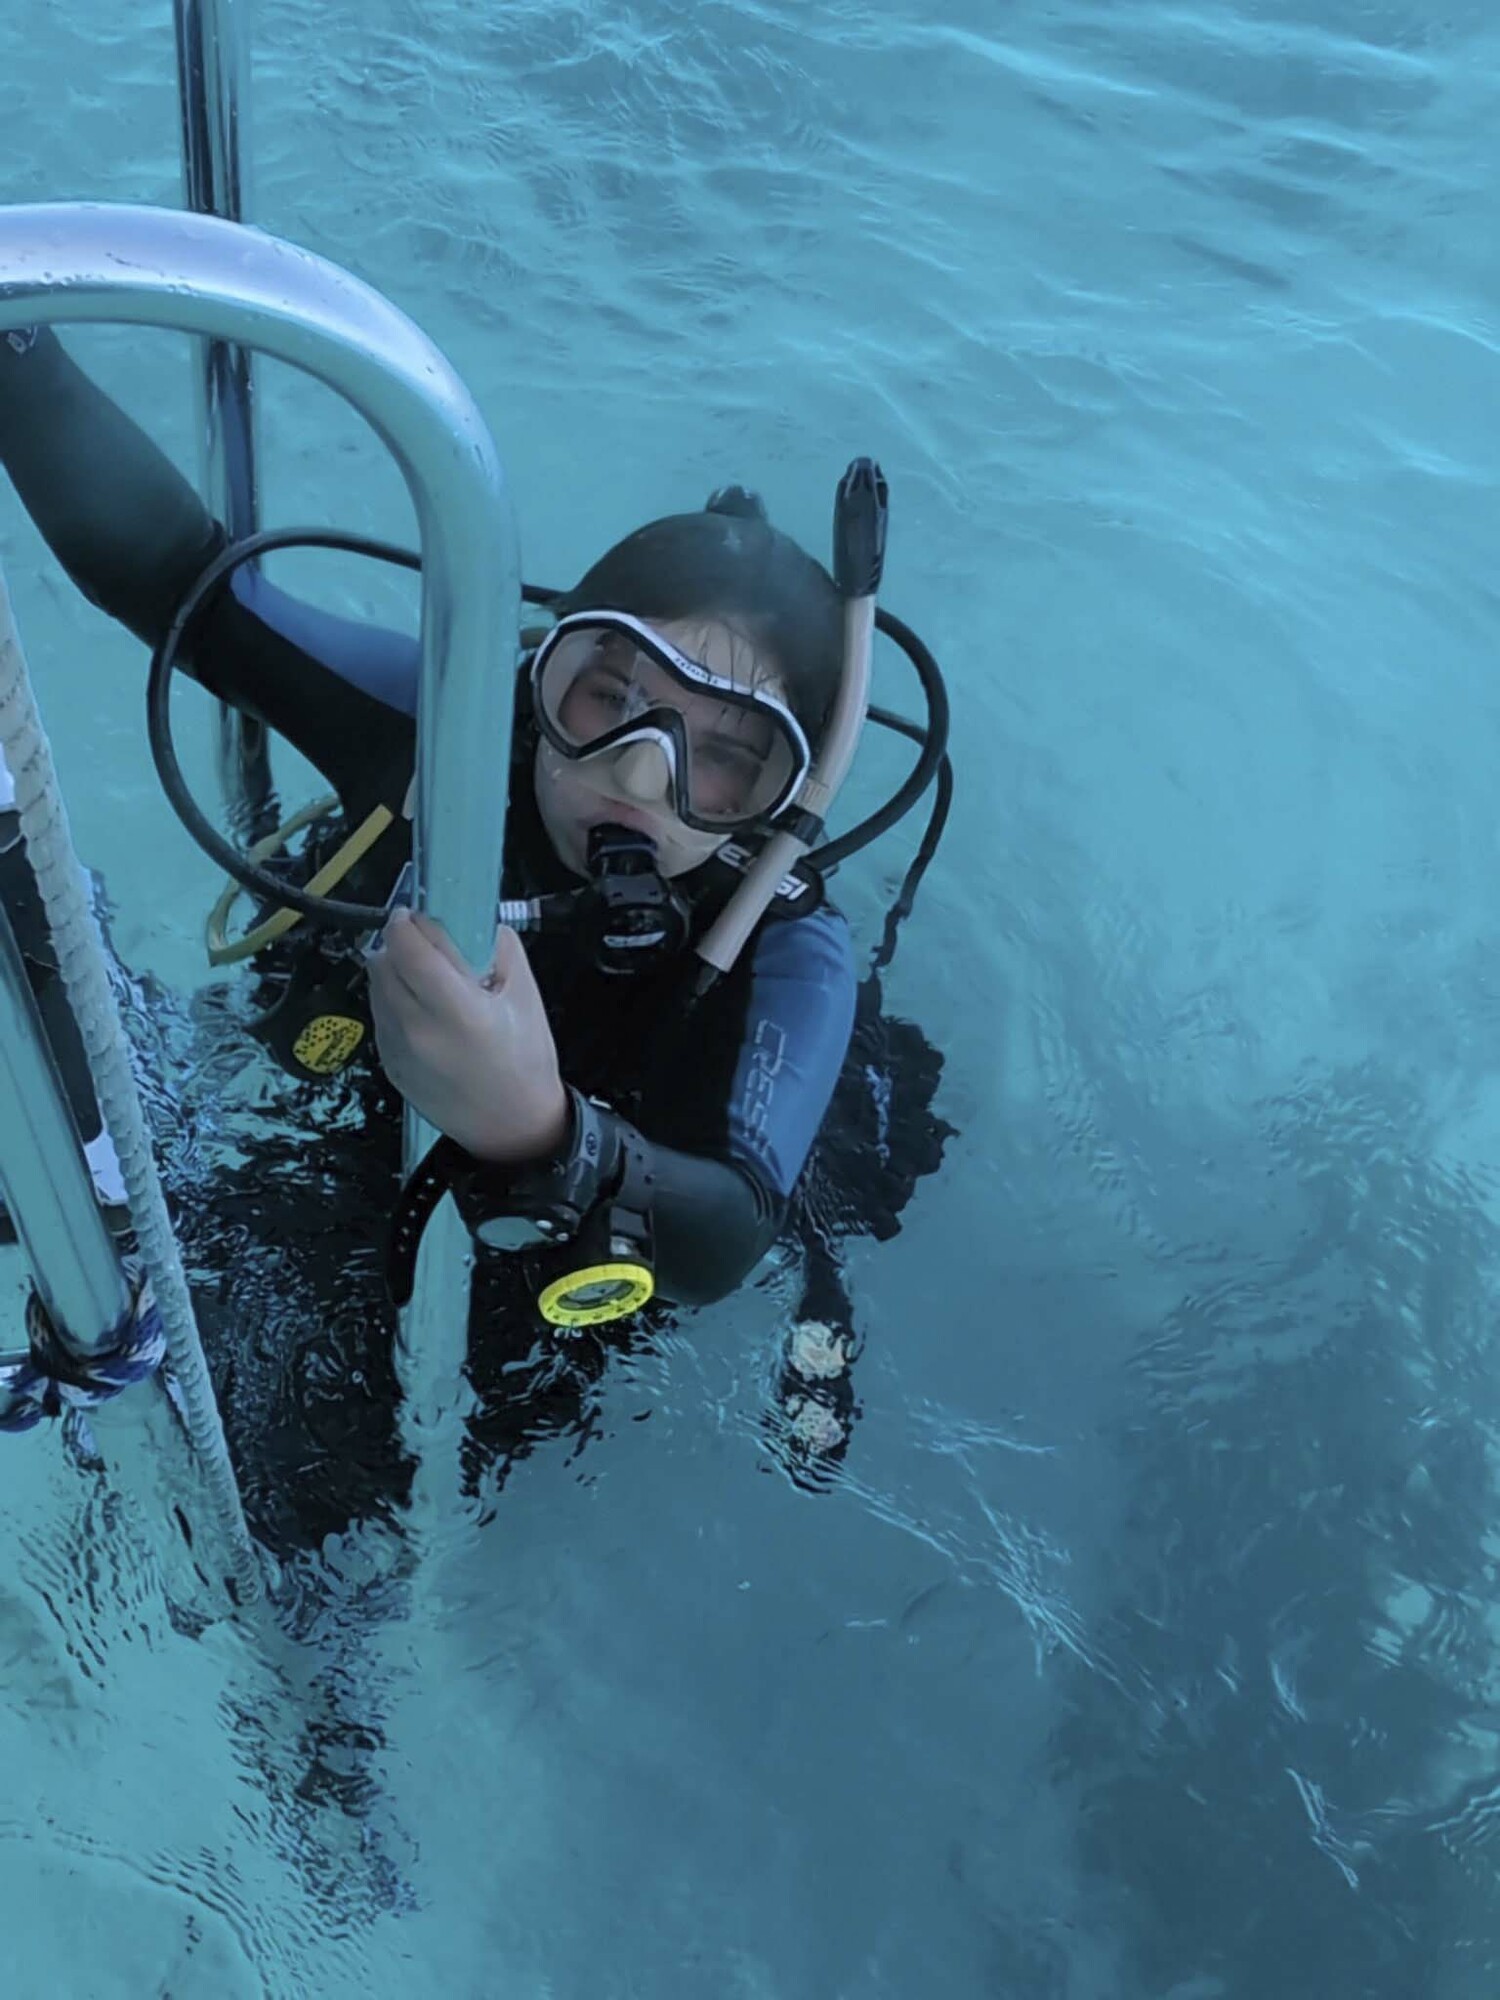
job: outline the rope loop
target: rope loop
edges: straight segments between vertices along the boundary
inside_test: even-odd
[[[35,1293],[27,1307],[28,1352],[0,1358],[0,1393],[12,1399],[10,1408],[0,1419],[0,1431],[18,1433],[30,1430],[42,1420],[92,1410],[156,1375],[167,1355],[166,1330],[148,1281],[143,1280],[110,1346],[89,1358],[69,1353]]]

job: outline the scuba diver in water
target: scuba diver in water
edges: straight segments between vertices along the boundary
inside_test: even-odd
[[[0,337],[0,462],[57,557],[86,595],[152,647],[153,746],[174,805],[259,904],[249,933],[228,938],[234,883],[209,924],[214,961],[254,958],[264,1007],[255,1032],[309,1086],[355,1080],[366,1115],[322,1135],[321,1182],[393,1219],[383,1276],[398,1304],[408,1295],[423,1222],[450,1190],[477,1243],[468,1369],[480,1403],[470,1431],[479,1457],[510,1462],[543,1430],[583,1428],[608,1349],[627,1347],[663,1304],[707,1304],[734,1291],[781,1238],[801,1245],[803,1300],[782,1365],[775,1432],[794,1471],[837,1461],[856,1411],[848,1372],[857,1345],[837,1252],[848,1233],[892,1234],[917,1176],[936,1170],[948,1129],[930,1108],[942,1061],[911,1025],[882,1015],[879,976],[947,813],[946,706],[932,657],[900,621],[878,614],[917,664],[930,700],[927,731],[874,711],[923,745],[917,768],[893,800],[842,841],[824,844],[809,799],[832,737],[864,719],[871,627],[847,615],[851,598],[872,599],[884,540],[883,488],[868,461],[850,470],[848,564],[838,583],[739,487],[625,537],[567,593],[527,592],[551,623],[524,637],[508,792],[500,929],[488,971],[469,968],[436,924],[406,908],[419,649],[413,638],[318,612],[271,586],[252,562],[277,536],[233,547],[177,470],[43,329]],[[389,1309],[337,1226],[273,1145],[215,1194],[348,1311],[342,1374],[363,1392],[336,1421],[281,1411],[283,1461],[298,1471],[295,1519],[269,1523],[272,1540],[315,1536],[404,1489],[393,1436]],[[236,854],[185,799],[165,719],[170,670],[179,659],[208,692],[286,737],[328,780],[336,796]],[[907,810],[936,777],[939,805],[863,983],[844,919],[824,897],[822,873]],[[99,1125],[17,842],[0,875],[80,1127]],[[399,1187],[397,1107],[388,1084],[444,1135],[410,1184]],[[778,828],[813,856],[758,888],[757,852]],[[274,1515],[289,1503],[275,1475],[255,1480]]]

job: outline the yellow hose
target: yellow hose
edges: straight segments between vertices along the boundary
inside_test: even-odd
[[[235,903],[245,892],[242,884],[230,879],[209,914],[206,927],[207,954],[214,967],[242,962],[301,922],[302,913],[282,907],[241,937],[232,941],[227,938],[227,921]],[[385,805],[378,805],[306,884],[306,893],[326,896],[367,853],[396,817]],[[339,806],[337,797],[330,794],[305,806],[248,850],[247,860],[258,866],[281,850],[294,835]]]

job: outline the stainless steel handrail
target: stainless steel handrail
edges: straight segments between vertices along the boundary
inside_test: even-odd
[[[413,499],[424,563],[415,840],[419,905],[443,924],[472,965],[490,961],[500,872],[514,664],[520,613],[519,565],[513,523],[494,442],[464,385],[433,343],[387,299],[329,261],[242,225],[160,209],[69,202],[0,209],[0,329],[28,323],[102,322],[160,326],[237,343],[269,354],[327,383],[364,416],[395,457]],[[409,1433],[423,1434],[456,1407],[466,1334],[467,1244],[449,1217],[425,1253],[402,1344]],[[409,1115],[406,1152],[410,1165],[431,1135]]]

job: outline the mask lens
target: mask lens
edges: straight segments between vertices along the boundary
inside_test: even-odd
[[[638,650],[624,635],[599,629],[569,631],[551,644],[536,692],[549,728],[566,746],[582,752],[642,712]]]
[[[695,712],[687,716],[690,772],[694,811],[699,817],[717,824],[743,823],[769,810],[784,792],[793,769],[792,745],[766,712],[716,702],[710,695],[694,701]]]
[[[620,629],[599,625],[572,627],[548,638],[539,657],[535,688],[540,718],[551,740],[568,754],[584,757],[630,739],[631,724],[639,723],[642,735],[676,717],[682,728],[673,730],[685,756],[685,798],[678,802],[680,815],[702,825],[732,827],[769,812],[789,789],[803,758],[778,709],[744,690],[712,679],[690,680],[671,662]]]

